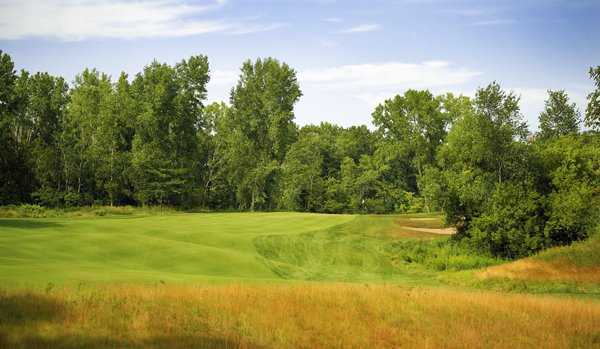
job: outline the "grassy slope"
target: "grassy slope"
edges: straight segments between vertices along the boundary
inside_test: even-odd
[[[475,286],[481,288],[509,291],[536,293],[546,293],[580,295],[585,295],[596,298],[600,297],[600,234],[597,233],[586,240],[574,243],[572,245],[552,248],[541,252],[531,257],[479,270],[466,271],[445,275],[444,279],[450,283],[466,286]]]
[[[287,213],[229,213],[225,214],[180,214],[174,215],[118,218],[36,219],[0,219],[0,281],[5,284],[41,284],[51,282],[57,284],[82,281],[135,282],[182,281],[241,280],[266,280],[278,278],[257,256],[253,243],[254,238],[262,235],[295,234],[324,229],[351,221],[354,216]]]
[[[46,286],[49,282],[57,285],[93,282],[156,283],[160,281],[192,283],[197,282],[264,281],[287,280],[373,282],[398,282],[415,285],[438,285],[440,279],[454,284],[506,290],[600,294],[599,261],[600,240],[598,236],[571,246],[549,250],[531,258],[482,270],[472,270],[502,262],[471,254],[458,247],[443,243],[446,237],[410,230],[405,227],[441,228],[441,217],[433,215],[371,216],[329,215],[293,213],[220,213],[176,214],[172,213],[161,215],[136,215],[119,217],[18,219],[0,219],[0,282],[5,285],[22,286]],[[464,270],[472,271],[439,274],[443,270]]]
[[[441,228],[441,218],[435,215],[371,216],[327,215],[292,213],[205,213],[99,218],[0,219],[0,281],[10,285],[38,285],[89,282],[160,282],[253,281],[296,280],[311,281],[396,282],[424,285],[439,284],[436,277],[438,271],[457,267],[461,269],[493,264],[498,262],[489,258],[466,255],[465,251],[449,247],[444,241],[447,237],[429,233],[416,232],[406,227]]]

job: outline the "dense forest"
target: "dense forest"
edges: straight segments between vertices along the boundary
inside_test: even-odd
[[[116,81],[94,69],[86,69],[69,85],[63,78],[44,73],[16,72],[10,56],[0,50],[0,205],[30,203],[54,207],[90,205],[163,205],[214,210],[288,210],[333,213],[381,213],[443,211],[449,224],[456,225],[461,238],[492,254],[510,258],[527,255],[543,248],[582,239],[598,224],[600,204],[600,66],[589,69],[594,85],[583,117],[564,91],[549,91],[544,111],[539,116],[539,133],[529,133],[519,108],[519,97],[494,82],[478,90],[473,98],[448,94],[437,96],[426,90],[410,90],[382,102],[372,113],[373,130],[365,126],[341,127],[327,123],[299,127],[294,121],[294,104],[303,96],[293,68],[272,58],[243,62],[237,84],[231,91],[229,103],[205,104],[210,72],[207,56],[193,56],[174,65],[152,62],[132,78],[123,72]]]

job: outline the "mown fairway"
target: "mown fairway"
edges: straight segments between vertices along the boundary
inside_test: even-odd
[[[354,216],[344,215],[318,215],[291,213],[228,213],[224,214],[179,214],[175,215],[115,218],[49,219],[0,219],[0,279],[4,283],[30,284],[35,285],[50,283],[56,284],[100,281],[109,282],[150,282],[169,281],[186,282],[231,280],[235,281],[252,280],[266,280],[279,278],[260,260],[253,243],[257,237],[284,234],[290,235],[322,230],[351,221]]]

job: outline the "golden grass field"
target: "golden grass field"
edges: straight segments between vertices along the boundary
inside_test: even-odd
[[[79,290],[67,288],[43,291],[3,291],[0,295],[0,348],[155,348],[378,348],[515,348],[530,347],[567,348],[571,347],[586,348],[600,347],[600,303],[596,300],[587,300],[540,296],[429,288],[411,288],[388,285],[334,284],[193,286],[160,285],[154,286],[106,286]]]
[[[512,263],[490,267],[478,274],[483,278],[505,278],[513,280],[553,281],[560,282],[570,282],[580,284],[600,284],[600,267],[596,266],[588,266],[590,267],[572,265],[567,263],[551,262],[529,259],[524,259]]]
[[[584,241],[576,242],[569,246],[557,247],[543,251],[534,256],[518,260],[514,262],[490,267],[478,273],[479,277],[485,279],[501,279],[550,282],[564,282],[582,285],[600,285],[600,236],[596,235]]]

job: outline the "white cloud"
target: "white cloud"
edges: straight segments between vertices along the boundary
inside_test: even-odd
[[[420,63],[393,62],[338,66],[307,69],[298,71],[299,83],[304,94],[296,108],[297,121],[300,125],[328,121],[345,126],[361,124],[371,125],[371,113],[376,105],[411,88],[418,89],[428,89],[435,95],[449,92],[474,97],[478,85],[483,87],[486,83],[480,83],[478,78],[483,73],[464,67],[458,66],[447,61],[431,60]],[[521,97],[519,105],[531,131],[538,130],[538,118],[547,97],[547,89],[536,87],[514,87],[502,86],[506,91],[510,91]],[[230,90],[238,80],[239,70],[216,70],[211,75],[211,81],[208,89],[210,101],[228,101]],[[576,103],[582,113],[586,104],[586,95],[592,86],[564,86],[572,102]],[[561,89],[561,85],[550,89]]]
[[[460,84],[468,81],[472,78],[482,73],[461,67],[457,67],[448,62],[442,61],[427,61],[422,63],[412,63],[394,62],[350,65],[304,70],[299,73],[299,81],[308,84],[317,84],[323,88],[330,89],[373,89],[407,87],[412,87],[416,88]]]
[[[225,4],[225,0],[207,0],[202,3],[179,0],[141,0],[137,1],[117,0],[48,0],[44,1],[28,0],[0,0],[0,39],[19,39],[25,37],[54,37],[67,41],[84,39],[92,37],[119,38],[127,39],[149,37],[175,37],[220,32],[239,34],[276,29],[282,25],[270,24],[263,25],[250,20],[235,21],[222,19],[199,19],[198,16],[220,8]]]
[[[341,30],[339,33],[347,34],[356,33],[370,32],[377,31],[382,29],[381,25],[377,24],[362,24],[347,29]]]
[[[463,67],[457,66],[449,62],[432,60],[419,63],[389,62],[303,69],[298,71],[298,78],[303,95],[296,109],[297,121],[302,125],[326,120],[345,126],[360,124],[370,124],[371,116],[374,106],[386,99],[403,92],[410,88],[427,88],[440,93],[448,91],[459,92],[464,88],[463,84],[470,82],[482,73]],[[218,70],[213,73],[208,89],[210,101],[228,100],[229,92],[237,80],[239,72],[234,70]]]
[[[233,27],[229,32],[230,34],[239,35],[269,31],[289,26],[287,23],[275,23],[264,25],[265,24],[247,23],[243,25],[238,25],[237,27]]]
[[[333,23],[338,23],[342,22],[341,18],[335,17],[330,17],[326,18],[323,18],[323,21]]]
[[[215,85],[220,86],[226,85],[232,87],[235,83],[239,76],[239,72],[234,70],[215,70],[210,73],[210,83]]]
[[[326,40],[322,40],[319,42],[321,46],[328,48],[333,48],[338,46],[339,45],[336,41]]]
[[[443,10],[442,12],[447,14],[468,17],[477,17],[490,14],[492,12],[490,9],[474,8],[462,8],[460,9],[455,9]]]
[[[540,113],[545,109],[545,102],[548,97],[548,89],[542,88],[520,87],[508,89],[521,97],[520,102],[521,113],[524,115],[528,124],[533,131],[537,130],[539,122],[538,119]],[[572,88],[566,91],[569,96],[570,102],[576,104],[580,112],[583,112],[586,105],[586,94],[584,90],[576,88]],[[550,90],[560,90],[558,88]]]
[[[472,23],[473,26],[486,26],[503,25],[515,23],[515,19],[492,19],[490,20],[485,20],[477,21]]]

